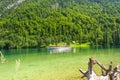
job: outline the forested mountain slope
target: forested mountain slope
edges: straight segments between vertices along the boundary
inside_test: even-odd
[[[20,0],[9,0],[11,2],[6,2],[7,0],[1,0],[0,3],[0,48],[19,48],[38,47],[42,47],[46,46],[50,44],[55,44],[60,42],[71,43],[72,41],[76,41],[80,43],[90,42],[92,46],[93,45],[104,45],[102,46],[109,45],[120,45],[120,0],[24,0],[20,3],[18,4],[16,3]],[[14,4],[15,5],[8,9],[5,8],[12,4]]]

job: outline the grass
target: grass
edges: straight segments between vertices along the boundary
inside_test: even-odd
[[[74,48],[86,48],[90,47],[90,43],[84,43],[80,44],[78,43],[72,44],[71,42],[70,46]]]
[[[70,47],[75,48],[89,48],[90,47],[90,43],[88,42],[86,43],[81,43],[83,44],[75,43],[74,44],[72,43],[71,42]],[[50,46],[66,46],[68,44],[63,42],[62,42],[61,43],[53,44],[48,45]]]

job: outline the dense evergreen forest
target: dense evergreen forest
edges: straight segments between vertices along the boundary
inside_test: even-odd
[[[56,44],[62,42],[69,44],[73,41],[75,41],[79,43],[84,43],[88,42],[92,45],[110,46],[113,45],[120,45],[120,0],[25,0],[21,3],[17,5],[15,2],[17,2],[17,0],[0,0],[0,48],[6,48],[4,49],[15,48],[29,48],[44,47],[49,45],[50,44]],[[8,5],[12,5],[14,3],[14,7],[8,8],[7,7]]]

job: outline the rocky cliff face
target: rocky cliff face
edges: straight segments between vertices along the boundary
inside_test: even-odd
[[[14,0],[8,0],[10,1],[6,0],[8,1],[2,0],[0,3],[0,18],[4,13],[4,12],[10,9],[11,9],[16,6],[20,4],[26,0],[16,0],[18,1]]]

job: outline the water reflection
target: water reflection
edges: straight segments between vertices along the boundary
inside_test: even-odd
[[[73,53],[76,53],[76,48],[73,48]]]

